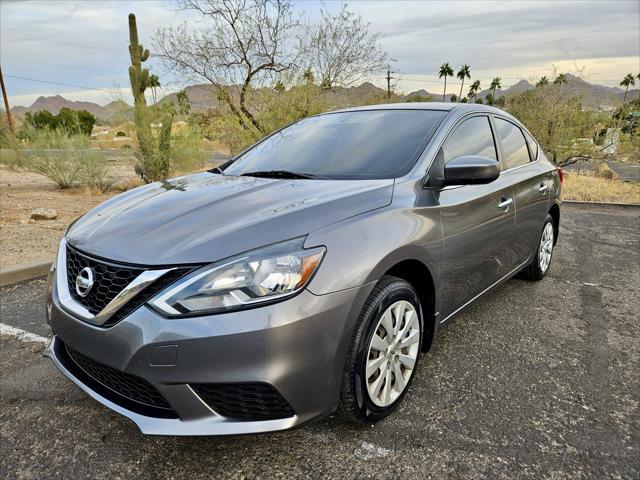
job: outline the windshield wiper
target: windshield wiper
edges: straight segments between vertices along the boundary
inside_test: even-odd
[[[266,171],[262,171],[248,172],[241,175],[243,176],[247,176],[269,178],[276,178],[299,179],[317,179],[322,177],[313,174],[303,173],[298,173],[285,170],[268,170]]]

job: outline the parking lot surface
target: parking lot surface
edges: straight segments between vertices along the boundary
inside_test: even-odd
[[[59,479],[66,478],[126,479],[149,478],[312,478],[510,478],[640,478],[640,210],[565,206],[562,213],[560,238],[548,277],[538,284],[514,278],[457,317],[439,336],[430,352],[422,356],[416,378],[398,413],[372,427],[352,427],[333,417],[295,431],[238,437],[200,438],[144,437],[131,422],[92,401],[40,356],[45,345],[5,335],[0,338],[0,477],[7,478]],[[49,336],[42,305],[43,280],[2,288],[1,322],[43,336]]]

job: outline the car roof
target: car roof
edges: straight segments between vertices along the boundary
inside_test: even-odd
[[[497,108],[488,105],[472,103],[457,103],[435,102],[410,102],[406,103],[395,103],[371,105],[354,107],[336,110],[327,113],[362,111],[379,110],[423,110],[450,111],[458,112],[461,114],[472,112],[483,112],[494,113],[509,116],[506,112]]]

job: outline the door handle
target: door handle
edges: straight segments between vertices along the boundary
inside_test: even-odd
[[[543,183],[539,185],[539,190],[541,193],[545,193],[547,191],[548,187],[549,186]]]
[[[503,197],[501,202],[498,204],[498,208],[505,209],[505,211],[507,211],[509,207],[513,202],[513,200],[514,199],[510,198]]]

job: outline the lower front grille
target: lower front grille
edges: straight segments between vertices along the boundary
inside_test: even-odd
[[[279,392],[271,384],[255,382],[256,383],[202,384],[190,384],[191,387],[209,407],[222,416],[238,420],[249,421],[271,420],[292,417],[295,413],[289,404]]]
[[[178,418],[176,413],[157,390],[148,382],[141,378],[115,369],[95,361],[66,345],[62,344],[58,352],[65,367],[80,380],[96,392],[113,402],[143,415],[166,418]]]

